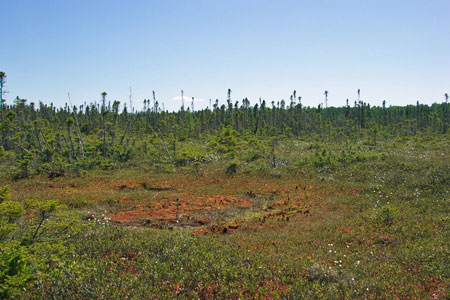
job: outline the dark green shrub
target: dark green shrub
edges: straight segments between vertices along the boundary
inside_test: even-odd
[[[239,166],[239,162],[235,160],[233,160],[227,165],[226,172],[227,174],[232,175],[236,174],[238,170]]]

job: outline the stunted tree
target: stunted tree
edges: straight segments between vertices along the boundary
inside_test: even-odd
[[[106,109],[106,98],[107,94],[106,92],[102,92],[101,94],[102,98],[102,111]]]
[[[147,111],[147,99],[144,99],[143,103],[144,101],[144,111]]]
[[[103,155],[105,158],[106,154],[106,116],[107,112],[106,109],[106,98],[107,94],[106,92],[102,92],[101,97],[102,95],[102,112],[101,110],[102,116],[103,135]]]
[[[112,137],[111,144],[113,148],[115,144],[116,133],[116,130],[117,122],[119,111],[120,102],[116,100],[113,104],[113,124],[112,133]]]
[[[183,112],[184,108],[184,92],[185,91],[181,90],[181,96],[182,104],[181,109]]]
[[[3,121],[3,99],[4,85],[6,81],[6,73],[2,71],[0,71],[0,107],[1,121]]]
[[[231,89],[228,89],[227,94],[227,100],[228,108],[231,109],[232,107],[231,93],[232,93]]]
[[[152,90],[152,94],[154,107],[154,112],[157,113],[158,111],[158,103],[156,99],[156,94],[154,90]]]
[[[444,132],[447,132],[448,124],[450,120],[448,104],[448,97],[449,99],[448,93],[445,93],[445,99],[444,116]]]
[[[82,156],[84,157],[85,155],[84,145],[80,128],[77,116],[77,107],[72,105],[71,99],[70,97],[70,93],[68,93],[68,97],[70,105],[73,107],[73,113],[77,130],[77,134],[78,136],[81,149]],[[82,109],[81,110],[82,112]]]
[[[72,117],[68,117],[66,121],[68,137],[71,149],[72,155],[73,158],[76,159],[76,156],[74,147],[71,135],[71,129],[75,121],[74,120]],[[69,160],[70,162],[70,159]]]

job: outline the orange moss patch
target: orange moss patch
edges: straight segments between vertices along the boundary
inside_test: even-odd
[[[144,223],[156,225],[180,224],[190,226],[217,226],[202,231],[207,232],[221,232],[223,226],[227,228],[227,233],[237,230],[261,230],[261,226],[270,228],[264,220],[269,220],[289,222],[293,218],[304,218],[324,209],[329,209],[327,198],[331,196],[360,194],[358,189],[340,188],[322,188],[306,183],[305,178],[298,176],[276,178],[269,176],[264,177],[252,176],[224,176],[206,172],[203,177],[192,174],[156,174],[150,173],[127,176],[118,174],[117,178],[112,178],[102,174],[84,178],[76,177],[68,177],[51,180],[45,177],[36,177],[35,184],[27,184],[19,182],[14,187],[20,192],[12,194],[17,198],[64,199],[64,203],[70,207],[71,203],[85,205],[100,203],[107,203],[111,212],[108,217],[119,223]],[[219,213],[233,208],[245,208],[258,207],[252,220],[237,221],[230,227],[219,218],[229,218],[230,215]]]
[[[203,216],[198,216],[194,218],[195,222],[199,224],[199,225],[203,225],[211,223],[211,218],[205,216],[201,217]]]
[[[200,197],[194,198],[180,198],[176,197],[175,200],[163,199],[145,204],[130,210],[124,210],[109,216],[114,221],[121,223],[129,223],[143,221],[151,223],[178,223],[184,219],[191,220],[200,225],[204,225],[211,222],[210,217],[200,217],[199,215],[207,211],[218,209],[225,209],[232,206],[241,207],[248,207],[252,206],[252,202],[244,198],[231,196],[227,197],[222,195],[217,195],[204,198]]]
[[[298,184],[299,178],[276,179],[269,177],[258,178],[254,177],[226,177],[216,178],[212,176],[200,176],[190,175],[164,175],[158,178],[148,179],[144,182],[152,182],[152,186],[165,191],[157,192],[152,198],[133,201],[123,197],[118,201],[125,206],[119,211],[109,215],[112,220],[121,223],[145,222],[151,224],[188,224],[192,226],[203,226],[211,223],[211,218],[205,219],[204,214],[212,211],[225,210],[233,207],[244,208],[249,208],[256,205],[262,201],[271,201],[269,199],[280,198],[265,209],[265,213],[253,222],[262,222],[262,218],[267,219],[276,219],[282,221],[289,221],[292,216],[299,214],[309,216],[311,212],[311,202],[317,202],[331,195],[353,195],[360,192],[356,189],[321,189],[315,186]],[[195,234],[220,233],[230,233],[240,228],[245,228],[240,222],[233,225],[219,223],[197,230]],[[128,183],[126,187],[136,187],[143,186],[142,182],[134,186]]]

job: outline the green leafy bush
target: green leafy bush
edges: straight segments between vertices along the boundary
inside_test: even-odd
[[[200,147],[190,143],[184,143],[181,148],[176,154],[175,161],[175,165],[178,166],[185,166],[197,163],[202,163],[207,161],[206,156],[206,151]]]
[[[396,208],[389,205],[385,205],[377,209],[373,217],[376,223],[380,223],[382,224],[389,225],[393,224],[399,215],[399,213],[397,209]]]
[[[17,242],[9,242],[1,241],[0,248],[0,299],[12,299],[20,297],[23,287],[25,287],[28,281],[34,277],[28,259],[29,254],[26,248],[22,246]]]
[[[44,289],[41,293],[48,293],[48,289],[43,286],[55,280],[54,274],[57,270],[54,266],[69,254],[69,248],[65,242],[81,232],[81,226],[74,220],[69,221],[55,217],[58,211],[65,208],[55,200],[50,201],[27,201],[25,205],[9,199],[9,187],[1,187],[0,192],[0,299],[18,299],[28,289],[36,289],[36,279]],[[71,281],[80,281],[74,277]]]
[[[237,131],[236,131],[229,126],[226,126],[219,135],[209,142],[208,146],[216,151],[220,153],[233,153],[238,150],[241,143],[238,139],[238,135]]]

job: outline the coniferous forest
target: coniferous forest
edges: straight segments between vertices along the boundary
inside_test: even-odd
[[[37,103],[16,97],[13,104],[1,103],[1,140],[2,152],[11,154],[14,159],[15,178],[27,178],[30,174],[47,173],[50,177],[97,168],[114,168],[135,158],[148,160],[154,163],[165,163],[184,164],[193,160],[205,160],[205,153],[187,153],[183,149],[186,142],[206,145],[219,152],[229,152],[237,143],[235,139],[247,140],[253,138],[265,141],[275,141],[292,138],[310,141],[353,144],[361,140],[375,145],[380,140],[385,141],[401,137],[435,137],[447,135],[450,122],[450,109],[447,93],[441,104],[426,105],[421,104],[402,106],[387,106],[384,100],[380,106],[371,106],[360,99],[360,89],[357,98],[353,103],[347,99],[345,107],[323,107],[322,103],[315,107],[304,107],[295,90],[287,104],[284,100],[268,103],[261,99],[253,106],[248,99],[233,100],[229,88],[225,104],[216,100],[212,107],[195,111],[193,99],[191,107],[185,108],[184,104],[178,112],[163,111],[153,91],[153,100],[144,99],[142,111],[130,110],[124,102],[108,100],[106,91],[99,95],[99,102],[74,106],[67,104],[63,107]]]

